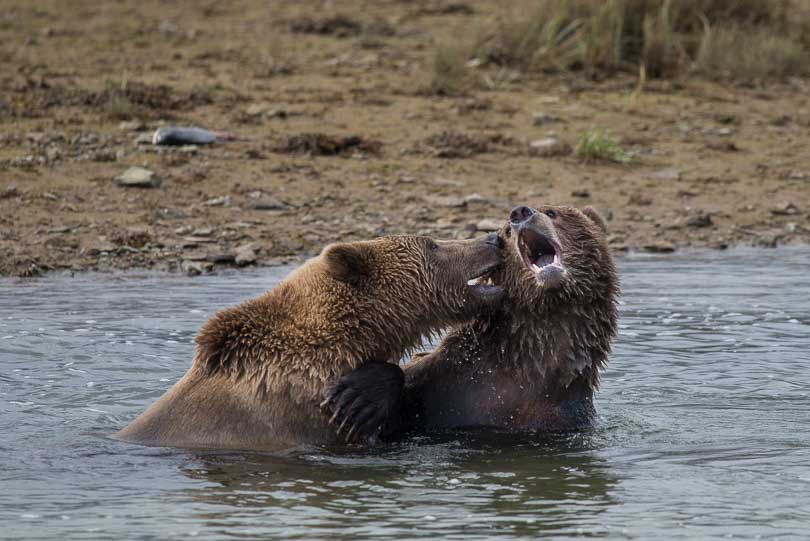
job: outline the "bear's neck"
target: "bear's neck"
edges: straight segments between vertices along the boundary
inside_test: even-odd
[[[599,372],[606,364],[616,326],[615,304],[611,300],[598,299],[581,305],[567,303],[557,307],[547,307],[540,310],[513,310],[508,313],[476,321],[477,346],[481,351],[481,358],[492,365],[493,370],[507,370],[524,383],[540,387],[545,392],[568,388],[575,381],[594,391],[598,386]]]

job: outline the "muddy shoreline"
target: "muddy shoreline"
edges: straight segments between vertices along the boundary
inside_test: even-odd
[[[801,79],[745,86],[694,79],[648,81],[639,93],[635,77],[619,75],[596,83],[577,75],[525,75],[470,72],[486,83],[455,97],[435,97],[426,92],[436,43],[498,15],[498,2],[457,3],[466,8],[440,9],[442,3],[344,2],[333,4],[241,2],[238,9],[147,1],[135,5],[88,3],[76,9],[55,1],[36,5],[13,0],[0,10],[0,56],[9,67],[0,79],[0,275],[28,276],[50,271],[101,271],[140,268],[197,274],[229,266],[273,265],[299,261],[332,242],[406,233],[456,239],[482,234],[503,222],[514,204],[593,205],[608,217],[613,249],[662,252],[688,247],[771,246],[810,243],[810,82]],[[236,133],[241,141],[164,148],[147,143],[155,129],[168,125],[192,125]],[[571,151],[584,131],[605,128],[634,159],[629,165],[585,161]],[[154,174],[143,188],[115,181],[135,166]]]

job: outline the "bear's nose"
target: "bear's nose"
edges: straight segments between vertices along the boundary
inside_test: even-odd
[[[524,206],[518,206],[513,209],[510,213],[510,222],[513,224],[519,224],[524,222],[530,218],[534,215],[536,211],[530,207]]]

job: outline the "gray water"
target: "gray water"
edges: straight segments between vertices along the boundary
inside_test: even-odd
[[[270,288],[290,269],[274,269],[194,278],[140,275],[52,277],[35,281],[1,280],[0,290],[0,539],[256,539],[417,539],[492,539],[601,537],[619,539],[807,539],[810,530],[810,249],[692,252],[669,256],[634,256],[620,260],[624,294],[619,337],[597,401],[599,426],[588,433],[557,437],[451,433],[372,449],[304,449],[282,455],[200,452],[142,447],[104,439],[160,396],[186,370],[192,356],[194,332],[213,311]]]

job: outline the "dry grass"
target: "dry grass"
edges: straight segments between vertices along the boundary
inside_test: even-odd
[[[440,96],[455,96],[464,94],[470,88],[470,78],[466,64],[466,56],[462,48],[445,44],[439,44],[434,52],[431,75],[427,90],[429,94]]]
[[[641,63],[650,77],[672,76],[692,70],[708,75],[747,79],[763,77],[780,77],[805,73],[810,53],[808,33],[807,11],[792,10],[787,0],[540,0],[533,15],[502,19],[488,32],[479,37],[470,55],[485,65],[513,68],[528,72],[582,70],[590,74],[637,70]]]

